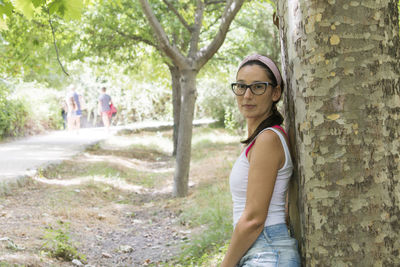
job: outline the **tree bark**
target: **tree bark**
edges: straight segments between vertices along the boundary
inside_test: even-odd
[[[172,65],[168,65],[170,72],[172,81],[173,111],[173,151],[172,155],[176,157],[179,132],[179,124],[181,108],[181,86],[180,79],[181,75],[178,67]]]
[[[192,130],[196,97],[196,80],[197,70],[183,70],[181,78],[182,92],[182,97],[179,127],[178,137],[179,135],[178,141],[175,170],[173,193],[175,197],[183,197],[187,195],[188,191],[188,181],[190,166],[191,150]]]
[[[400,122],[400,54],[397,0],[363,1],[330,0],[325,1],[286,0],[277,2],[280,21],[280,31],[282,38],[282,62],[287,87],[286,102],[291,140],[296,142],[294,147],[297,166],[294,188],[298,185],[298,202],[291,207],[298,207],[299,215],[294,218],[296,233],[301,243],[303,266],[400,266],[400,140],[399,136]]]

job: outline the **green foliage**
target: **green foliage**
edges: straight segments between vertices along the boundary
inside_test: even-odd
[[[237,130],[244,126],[244,121],[238,110],[235,98],[230,88],[230,83],[228,78],[224,81],[220,78],[225,74],[221,72],[214,72],[214,77],[210,76],[201,77],[198,86],[199,94],[197,104],[198,105],[197,112],[197,116],[207,117],[211,117],[217,120],[219,125],[231,130]],[[233,70],[236,67],[232,67]]]
[[[63,74],[58,62],[55,48],[53,44],[52,33],[48,20],[48,14],[45,12],[36,12],[31,20],[19,15],[12,16],[7,19],[8,30],[0,33],[0,51],[4,56],[0,57],[0,72],[6,76],[15,77],[20,77],[27,81],[37,81],[44,82],[49,85],[58,87],[66,80],[66,76]],[[52,23],[55,33],[57,46],[61,60],[70,57],[73,52],[73,45],[76,41],[77,36],[73,29],[64,22],[55,16],[52,16]]]
[[[232,25],[224,43],[217,53],[213,58],[208,65],[214,65],[229,64],[235,69],[240,61],[247,55],[255,52],[267,55],[277,62],[280,63],[280,46],[278,29],[273,23],[273,18],[274,6],[269,3],[271,1],[249,1],[245,3],[232,23]]]
[[[45,234],[43,238],[45,242],[42,247],[44,252],[49,254],[52,257],[57,258],[61,258],[67,261],[71,261],[77,259],[82,261],[86,261],[86,256],[82,254],[78,253],[76,246],[71,242],[70,237],[69,228],[69,224],[59,221],[58,224],[60,228],[55,228],[50,225],[45,230]]]
[[[9,94],[5,88],[0,88],[0,139],[9,136],[16,136],[23,135],[24,133],[28,115],[27,109],[22,101],[11,101],[9,98]]]

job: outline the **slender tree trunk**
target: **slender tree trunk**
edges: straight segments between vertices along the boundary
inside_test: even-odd
[[[176,156],[179,132],[179,122],[181,106],[181,93],[180,72],[178,67],[172,65],[168,65],[170,72],[172,81],[173,111],[173,156]]]
[[[178,141],[175,170],[173,194],[177,197],[183,197],[187,195],[188,191],[188,177],[190,168],[191,148],[192,130],[196,97],[196,80],[197,70],[183,70],[181,73],[182,97],[179,127],[178,137],[179,135]]]
[[[278,2],[278,9],[282,39],[282,60],[287,88],[287,98],[286,102],[291,140],[295,140],[295,160],[297,164],[296,178],[292,186],[299,195],[297,205],[300,213],[294,214],[296,234],[301,240],[303,266],[400,266],[400,126],[400,55],[397,0],[365,1],[330,0],[326,1],[284,0]]]

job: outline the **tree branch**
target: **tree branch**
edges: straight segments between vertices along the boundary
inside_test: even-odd
[[[212,27],[216,24],[218,23],[216,22],[219,22],[222,16],[218,16],[212,23],[209,23],[211,24],[207,26],[210,28]]]
[[[47,9],[48,13],[48,19],[51,29],[53,38],[53,42],[55,49],[57,57],[57,60],[59,64],[60,65],[63,72],[68,76],[70,76],[69,75],[64,68],[64,67],[61,62],[59,57],[58,46],[57,48],[55,33],[52,23],[49,9]]]
[[[203,18],[204,10],[204,4],[202,0],[197,0],[197,5],[195,15],[195,21],[191,38],[190,43],[189,55],[190,57],[194,57],[196,52],[198,51],[198,47],[200,36],[200,31],[202,27]]]
[[[200,68],[216,53],[223,43],[231,23],[243,4],[245,0],[230,0],[226,5],[221,19],[221,23],[218,32],[211,43],[206,47],[202,49],[197,53],[198,65],[197,67]]]
[[[193,29],[186,21],[183,17],[178,11],[171,3],[166,0],[163,0],[163,2],[167,5],[169,9],[171,9],[173,13],[177,16],[179,20],[182,24],[189,32],[190,33],[192,33]]]
[[[205,1],[205,5],[210,5],[215,4],[226,3],[226,0],[216,0],[214,1]]]
[[[139,0],[142,7],[144,13],[147,18],[150,25],[159,41],[160,48],[165,54],[168,57],[178,66],[183,69],[188,67],[188,63],[186,59],[175,46],[172,46],[165,32],[160,23],[155,16],[154,13],[147,0]]]
[[[128,34],[121,31],[117,29],[112,29],[111,27],[107,27],[112,30],[113,30],[123,37],[134,41],[142,42],[150,46],[152,46],[156,48],[159,48],[155,43],[140,36],[136,35]]]

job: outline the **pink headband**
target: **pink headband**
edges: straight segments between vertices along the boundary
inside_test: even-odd
[[[259,61],[264,64],[271,70],[275,77],[277,81],[278,85],[282,85],[282,80],[279,69],[277,67],[275,63],[270,59],[268,57],[257,54],[253,54],[248,56],[240,63],[238,70],[239,69],[246,63],[250,61]]]

